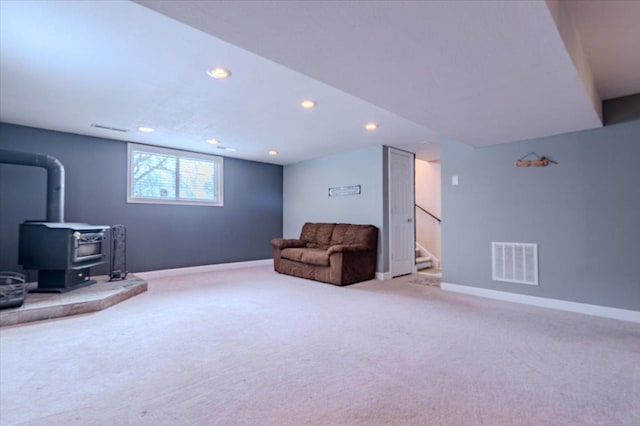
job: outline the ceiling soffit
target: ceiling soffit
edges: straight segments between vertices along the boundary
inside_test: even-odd
[[[264,2],[246,1],[242,2],[156,1],[140,0],[138,3],[365,100],[442,134],[473,146],[484,146],[598,127],[602,125],[593,91],[589,92],[588,66],[584,60],[576,61],[587,70],[580,72],[568,51],[546,2],[482,2],[478,1],[430,2],[397,1],[391,2]]]

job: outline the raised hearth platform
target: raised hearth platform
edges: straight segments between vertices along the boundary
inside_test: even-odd
[[[148,286],[146,281],[130,274],[126,279],[109,282],[107,276],[92,277],[98,282],[92,285],[65,293],[28,293],[24,304],[20,307],[0,310],[0,327],[63,317],[100,311],[146,291]]]

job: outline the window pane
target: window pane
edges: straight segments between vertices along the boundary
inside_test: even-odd
[[[177,160],[175,156],[166,155],[144,152],[132,151],[131,177],[132,181],[131,196],[135,198],[145,198],[176,199],[176,170]]]
[[[129,171],[127,195],[127,203],[137,203],[178,204],[197,205],[223,206],[223,158],[211,155],[129,143],[128,147]]]
[[[217,195],[214,191],[217,168],[215,164],[210,161],[185,158],[180,158],[179,199],[206,201],[217,201]]]

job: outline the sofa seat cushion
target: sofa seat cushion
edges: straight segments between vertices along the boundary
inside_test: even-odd
[[[304,248],[286,248],[281,251],[281,257],[287,259],[295,261],[300,262],[302,261],[302,257],[304,250],[307,250]]]
[[[321,266],[329,266],[329,256],[327,250],[321,249],[311,249],[307,248],[304,252],[302,256],[302,262],[307,264]]]
[[[287,259],[312,265],[323,266],[329,266],[329,257],[327,250],[312,248],[288,248],[281,251],[281,257]]]

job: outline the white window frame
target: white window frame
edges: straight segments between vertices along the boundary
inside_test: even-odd
[[[183,205],[192,205],[220,207],[224,205],[223,182],[223,157],[206,154],[192,152],[140,144],[128,143],[127,168],[127,203],[156,204]],[[214,182],[214,189],[219,196],[217,201],[207,201],[172,199],[150,198],[136,198],[131,196],[132,182],[131,170],[132,162],[132,155],[133,151],[173,156],[179,158],[197,160],[199,159],[214,162],[218,169],[218,177],[217,182]],[[179,176],[177,176],[176,185],[179,186]],[[178,194],[177,187],[176,194]]]

